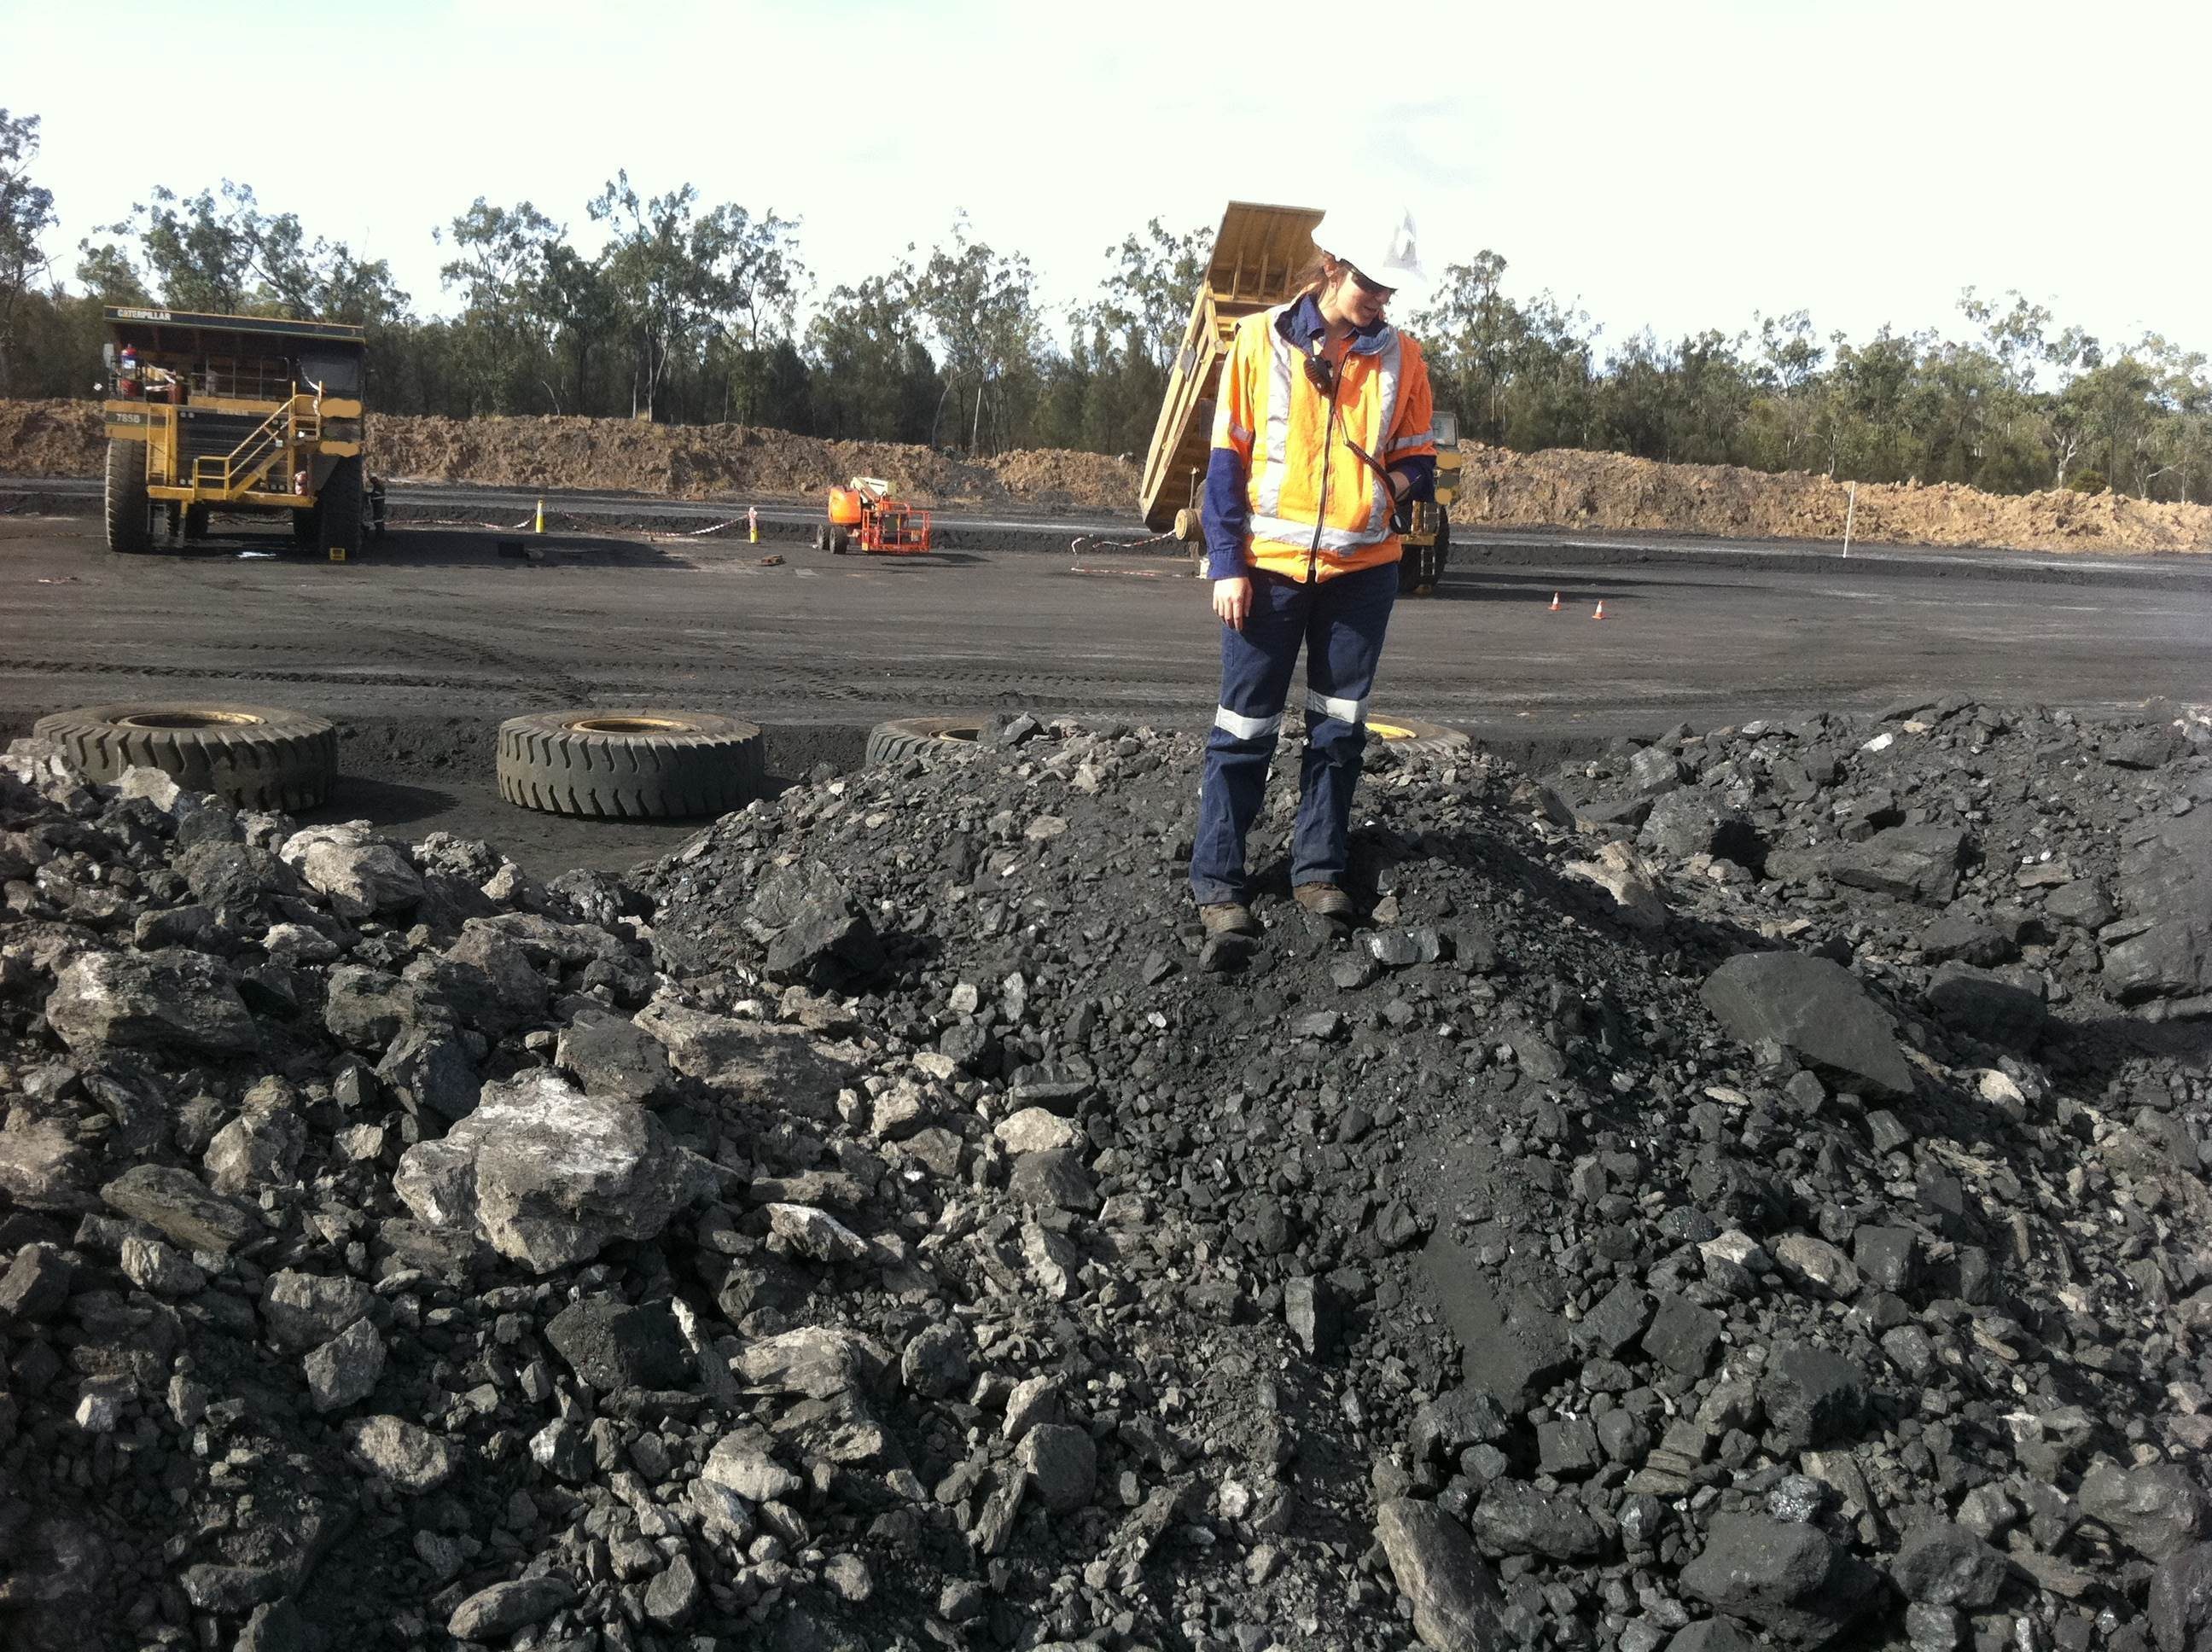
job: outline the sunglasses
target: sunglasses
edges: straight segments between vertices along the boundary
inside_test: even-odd
[[[1363,294],[1378,301],[1387,301],[1395,294],[1395,288],[1376,283],[1366,277],[1355,266],[1346,266],[1354,283]]]

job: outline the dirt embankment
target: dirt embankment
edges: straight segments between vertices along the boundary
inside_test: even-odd
[[[1134,509],[1137,467],[1101,454],[1029,450],[971,463],[916,445],[833,441],[743,425],[669,426],[580,417],[457,419],[394,416],[372,419],[369,439],[377,469],[397,478],[521,488],[631,490],[691,498],[810,497],[857,474],[884,478],[900,495],[925,505],[1024,506],[1120,513]],[[1820,475],[1658,463],[1620,455],[1559,449],[1526,454],[1468,443],[1455,520],[1469,524],[1668,531],[1735,538],[1841,539],[1850,506],[1846,486]],[[1957,485],[1860,484],[1852,537],[1872,544],[2008,546],[2039,550],[2212,552],[2212,507],[2061,492],[2001,496]],[[101,434],[97,407],[88,402],[0,402],[0,474],[94,477],[100,472]]]
[[[1622,455],[1566,449],[1524,453],[1468,443],[1455,520],[1602,530],[1661,531],[1723,537],[1841,539],[1850,508],[1848,486],[1824,476],[1801,472],[1767,473],[1741,467],[1664,464]],[[1851,531],[1855,540],[1899,544],[2007,546],[2056,551],[2212,551],[2212,507],[2054,490],[2007,496],[1949,483],[1923,485],[1860,483]]]

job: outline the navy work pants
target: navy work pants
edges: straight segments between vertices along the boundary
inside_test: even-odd
[[[1301,645],[1307,658],[1306,744],[1291,859],[1292,884],[1341,884],[1346,863],[1351,806],[1363,765],[1367,705],[1398,585],[1399,568],[1391,562],[1310,583],[1254,568],[1251,609],[1242,630],[1222,627],[1223,685],[1206,754],[1191,872],[1194,894],[1200,905],[1248,900],[1244,845],[1260,809]]]

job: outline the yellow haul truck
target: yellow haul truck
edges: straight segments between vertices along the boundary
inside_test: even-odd
[[[107,307],[105,519],[109,550],[133,554],[150,549],[156,511],[165,512],[169,535],[191,540],[205,536],[210,511],[287,513],[296,544],[326,549],[336,560],[358,551],[366,529],[383,531],[382,489],[364,474],[362,452],[364,340],[362,328],[346,324],[185,312],[148,307]]]
[[[1197,571],[1203,576],[1205,562],[1200,507],[1210,452],[1219,375],[1240,318],[1288,301],[1293,279],[1316,256],[1310,234],[1324,216],[1320,210],[1234,202],[1226,210],[1175,362],[1143,471],[1139,499],[1146,525],[1156,533],[1171,532],[1191,546]],[[1402,544],[1401,591],[1423,596],[1431,593],[1449,560],[1448,505],[1454,498],[1461,464],[1455,416],[1439,407],[1434,422],[1438,452],[1435,505],[1413,501],[1401,507]]]

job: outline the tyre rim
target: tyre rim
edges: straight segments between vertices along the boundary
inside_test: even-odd
[[[1387,741],[1416,738],[1413,730],[1395,724],[1375,722],[1370,722],[1366,725],[1369,732]]]
[[[130,714],[113,720],[119,726],[138,728],[174,731],[257,725],[265,722],[263,717],[250,713],[204,710],[151,710]]]
[[[570,720],[564,724],[565,727],[577,732],[622,735],[696,732],[695,725],[681,720],[653,717],[611,714],[582,717]]]

